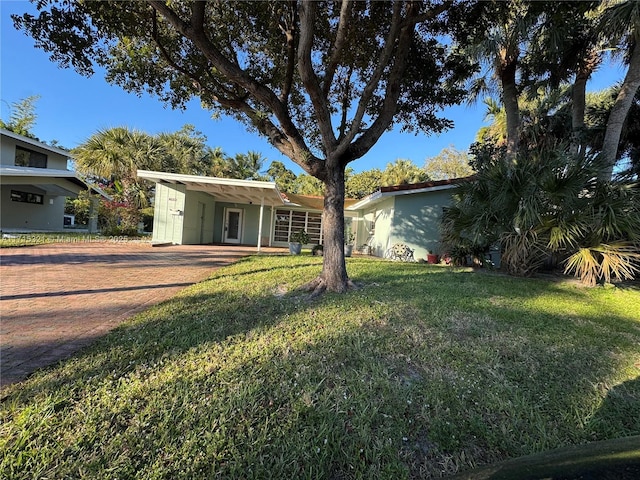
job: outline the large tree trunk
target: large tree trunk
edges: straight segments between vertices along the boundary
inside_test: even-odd
[[[629,63],[628,71],[623,82],[621,89],[616,99],[608,119],[604,138],[602,150],[600,154],[605,166],[602,173],[601,179],[607,181],[611,179],[614,165],[615,165],[620,138],[624,122],[631,106],[635,95],[640,85],[640,45],[636,44]]]
[[[338,165],[329,171],[325,181],[325,193],[323,215],[323,239],[324,243],[323,254],[323,269],[320,275],[306,286],[306,290],[313,291],[313,295],[318,295],[326,290],[343,293],[352,286],[347,274],[344,252],[344,211],[345,189],[345,178],[344,167]]]

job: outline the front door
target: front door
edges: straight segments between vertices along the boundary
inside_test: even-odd
[[[223,243],[229,243],[240,244],[242,235],[242,210],[230,208],[226,210]]]

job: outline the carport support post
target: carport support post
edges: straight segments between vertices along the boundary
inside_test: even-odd
[[[264,196],[261,200],[259,217],[258,236],[257,251],[260,252],[261,250],[262,228],[263,221],[264,207]]]

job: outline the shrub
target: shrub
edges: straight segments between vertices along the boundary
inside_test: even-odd
[[[478,250],[499,241],[502,249],[502,263],[510,274],[529,276],[538,271],[552,254],[565,259],[565,272],[574,274],[590,285],[618,279],[632,279],[640,270],[640,197],[638,184],[626,181],[609,182],[597,181],[601,166],[597,157],[571,155],[561,148],[525,151],[512,162],[495,150],[491,158],[478,162],[478,173],[474,181],[460,187],[459,193],[454,197],[454,205],[445,211],[442,224],[443,242],[449,254],[457,249]]]

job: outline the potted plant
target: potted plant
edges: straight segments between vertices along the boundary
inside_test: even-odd
[[[439,257],[436,253],[435,255],[432,250],[428,250],[427,255],[427,263],[431,264],[435,264],[439,263]]]
[[[348,228],[345,233],[345,243],[344,248],[345,256],[349,258],[352,254],[353,249],[353,245],[355,238],[355,233],[350,229],[352,228]]]
[[[307,232],[303,230],[299,230],[298,232],[291,234],[290,238],[289,249],[291,254],[297,255],[301,253],[302,245],[309,243],[309,236]]]

